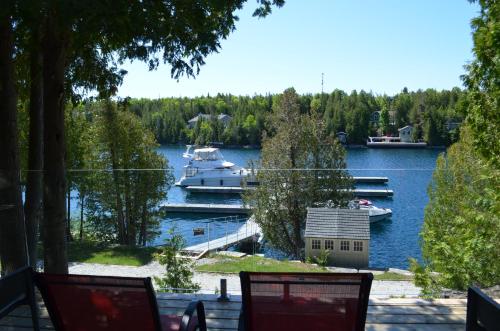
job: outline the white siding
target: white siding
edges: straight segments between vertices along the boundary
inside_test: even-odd
[[[325,248],[325,240],[333,240],[334,244],[334,249],[330,250],[329,265],[332,266],[356,268],[366,268],[369,264],[369,240],[350,239],[340,238],[306,238],[305,241],[306,247],[305,252],[307,257],[311,258],[320,254]],[[312,240],[321,240],[321,249],[312,249]],[[341,241],[349,241],[349,251],[343,251],[340,249],[341,245]],[[354,251],[354,241],[362,242],[362,251]]]

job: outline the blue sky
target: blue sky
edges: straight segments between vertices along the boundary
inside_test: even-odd
[[[243,95],[278,93],[292,86],[300,93],[315,93],[321,91],[321,73],[324,73],[324,90],[329,92],[337,88],[347,91],[364,89],[379,94],[395,94],[405,86],[412,90],[429,88],[446,89],[462,85],[459,76],[464,73],[463,65],[472,59],[472,42],[470,20],[478,14],[478,6],[464,0],[287,0],[284,7],[276,10],[264,20],[251,17],[257,1],[249,0],[238,14],[240,20],[236,25],[236,31],[220,43],[222,47],[220,51],[209,56],[196,79],[183,77],[178,81],[170,78],[170,66],[162,65],[157,71],[149,72],[145,63],[137,62],[123,66],[128,72],[123,85],[119,89],[119,96],[156,98],[160,97],[195,96],[220,93]]]

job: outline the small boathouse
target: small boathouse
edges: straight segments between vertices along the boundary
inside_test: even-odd
[[[325,251],[329,251],[328,265],[341,267],[360,268],[364,268],[368,267],[369,261],[369,252],[370,234],[369,217],[368,210],[358,209],[324,208],[308,208],[305,235],[305,253],[306,257],[313,258],[318,256]]]

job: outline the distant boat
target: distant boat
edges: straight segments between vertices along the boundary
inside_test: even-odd
[[[196,236],[200,235],[204,235],[205,229],[203,228],[193,228],[193,235]]]
[[[178,186],[198,186],[221,187],[240,187],[250,173],[250,171],[225,160],[222,154],[218,148],[211,147],[197,148],[192,152],[193,146],[189,144],[185,153],[183,153],[183,157],[188,159],[188,163],[183,167],[183,172],[182,176],[176,184]]]
[[[386,219],[391,218],[392,214],[392,210],[388,208],[380,208],[373,205],[371,201],[364,199],[358,200],[353,200],[349,203],[349,207],[353,209],[364,209],[368,210],[370,223],[374,223]]]

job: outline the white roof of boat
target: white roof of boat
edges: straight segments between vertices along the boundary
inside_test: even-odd
[[[203,148],[195,149],[194,152],[213,152],[218,150],[218,148],[213,148],[209,147],[211,148]]]

